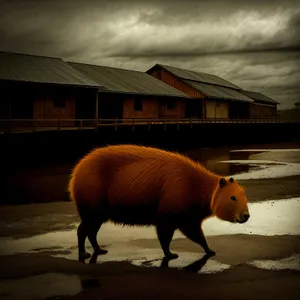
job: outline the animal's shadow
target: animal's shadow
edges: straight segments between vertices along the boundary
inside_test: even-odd
[[[180,268],[180,269],[188,272],[197,273],[202,269],[210,258],[214,256],[215,255],[204,254],[202,258],[198,259],[195,261],[185,266]],[[160,268],[168,268],[169,266],[169,262],[175,259],[163,258],[161,262]],[[91,264],[93,264],[97,262],[97,257],[98,259],[99,254],[95,253],[93,253],[89,262]],[[161,260],[159,259],[154,259],[156,260],[148,261],[144,262],[143,265],[149,264],[150,263],[154,261]]]

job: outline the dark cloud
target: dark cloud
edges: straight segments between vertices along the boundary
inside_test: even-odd
[[[281,108],[289,108],[299,97],[300,74],[298,68],[300,64],[300,0],[242,0],[192,0],[178,1],[161,0],[101,1],[92,0],[78,1],[34,0],[20,1],[0,0],[0,50],[60,57],[66,60],[70,60],[139,70],[144,71],[158,63],[163,63],[194,70],[215,74],[244,88],[262,92],[278,101],[282,102]]]

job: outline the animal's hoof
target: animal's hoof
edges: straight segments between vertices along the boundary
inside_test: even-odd
[[[206,249],[206,254],[210,256],[215,256],[216,254],[216,252],[210,249],[208,249],[207,251]]]
[[[165,258],[169,260],[178,258],[179,257],[178,254],[174,253],[170,253],[166,255]]]
[[[95,251],[95,254],[99,255],[103,255],[108,253],[108,251],[104,249],[100,248],[99,249]]]
[[[91,254],[87,252],[80,252],[79,255],[79,260],[83,260],[87,259],[91,257]]]

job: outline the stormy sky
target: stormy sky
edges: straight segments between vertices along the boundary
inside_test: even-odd
[[[160,63],[215,74],[243,88],[263,93],[281,102],[279,109],[292,108],[295,101],[300,101],[300,0],[239,0],[171,0],[110,1],[52,0],[0,0],[0,50],[24,53],[60,57],[67,60],[146,71],[155,64]]]

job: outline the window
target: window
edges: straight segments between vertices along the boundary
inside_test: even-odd
[[[134,110],[139,111],[143,110],[143,104],[141,99],[134,99]]]
[[[176,104],[174,100],[168,100],[166,106],[168,111],[169,110],[174,110],[176,106]]]
[[[54,99],[53,104],[54,102],[54,107],[61,108],[66,108],[66,99],[58,97]]]

